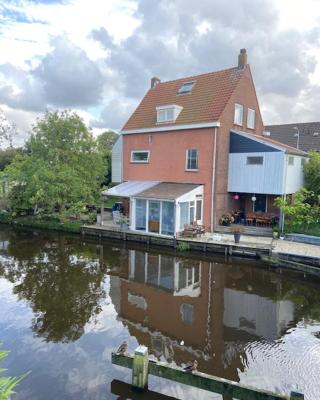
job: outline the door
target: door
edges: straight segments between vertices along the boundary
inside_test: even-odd
[[[265,213],[266,211],[266,204],[267,196],[262,194],[258,194],[254,197],[256,197],[256,199],[254,207],[254,211],[257,212],[261,212]]]

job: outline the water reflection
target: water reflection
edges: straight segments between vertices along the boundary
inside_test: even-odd
[[[41,343],[19,338],[19,327],[12,327],[12,313],[18,305],[7,307],[8,312],[4,311],[4,324],[8,323],[27,354],[30,343],[42,351],[41,358],[33,360],[34,364],[49,372],[47,377],[40,376],[42,384],[49,378],[60,386],[49,393],[44,389],[39,398],[90,398],[89,387],[94,387],[95,399],[105,398],[105,384],[118,376],[109,359],[111,349],[124,339],[128,340],[132,350],[137,343],[146,345],[156,358],[180,365],[197,358],[200,371],[268,389],[287,392],[298,384],[306,393],[306,399],[312,399],[319,388],[320,348],[319,334],[320,328],[320,284],[313,278],[303,278],[299,275],[274,273],[254,262],[232,261],[209,257],[182,257],[177,253],[136,248],[127,249],[124,245],[85,243],[77,237],[17,232],[0,232],[0,276],[12,283],[12,291],[19,300],[26,301],[31,311],[30,326],[35,340],[40,338]],[[68,352],[68,370],[63,378],[57,372],[57,365],[64,363]],[[91,354],[89,358],[79,361],[79,354]],[[52,352],[47,358],[43,358],[44,347]],[[40,377],[34,384],[34,389],[39,388]],[[61,353],[61,343],[69,346]],[[28,390],[21,398],[31,398]]]
[[[101,310],[100,302],[106,295],[103,285],[105,270],[99,267],[96,253],[80,244],[76,247],[74,242],[62,236],[52,239],[52,237],[46,239],[40,236],[35,236],[31,242],[29,238],[24,240],[10,241],[5,248],[8,262],[1,262],[0,267],[0,274],[14,284],[13,292],[20,298],[28,301],[34,314],[32,321],[32,329],[36,335],[53,342],[66,342],[78,340],[83,334],[86,323],[96,317]]]

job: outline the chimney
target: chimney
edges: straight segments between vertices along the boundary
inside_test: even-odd
[[[240,53],[238,57],[238,68],[240,69],[244,69],[244,68],[247,64],[247,56],[246,49],[242,49],[241,48]]]
[[[160,79],[156,77],[152,77],[151,82],[151,89],[157,86],[161,81]]]

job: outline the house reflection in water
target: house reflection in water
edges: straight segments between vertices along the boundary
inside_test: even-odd
[[[133,250],[123,253],[121,269],[114,274],[111,272],[111,286],[110,295],[120,318],[139,343],[149,347],[151,353],[157,357],[179,365],[194,359],[199,359],[200,371],[238,381],[238,370],[243,371],[246,360],[246,349],[249,344],[277,340],[291,324],[294,318],[294,306],[292,302],[284,300],[276,300],[277,294],[281,289],[281,278],[262,269],[250,267],[246,264],[232,265],[173,256]]]

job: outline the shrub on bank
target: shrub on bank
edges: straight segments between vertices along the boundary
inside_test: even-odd
[[[39,229],[43,229],[63,231],[76,233],[80,233],[83,221],[77,220],[71,220],[61,221],[53,216],[22,216],[13,218],[7,213],[0,213],[0,223],[11,224],[16,226],[25,227],[30,227]]]

